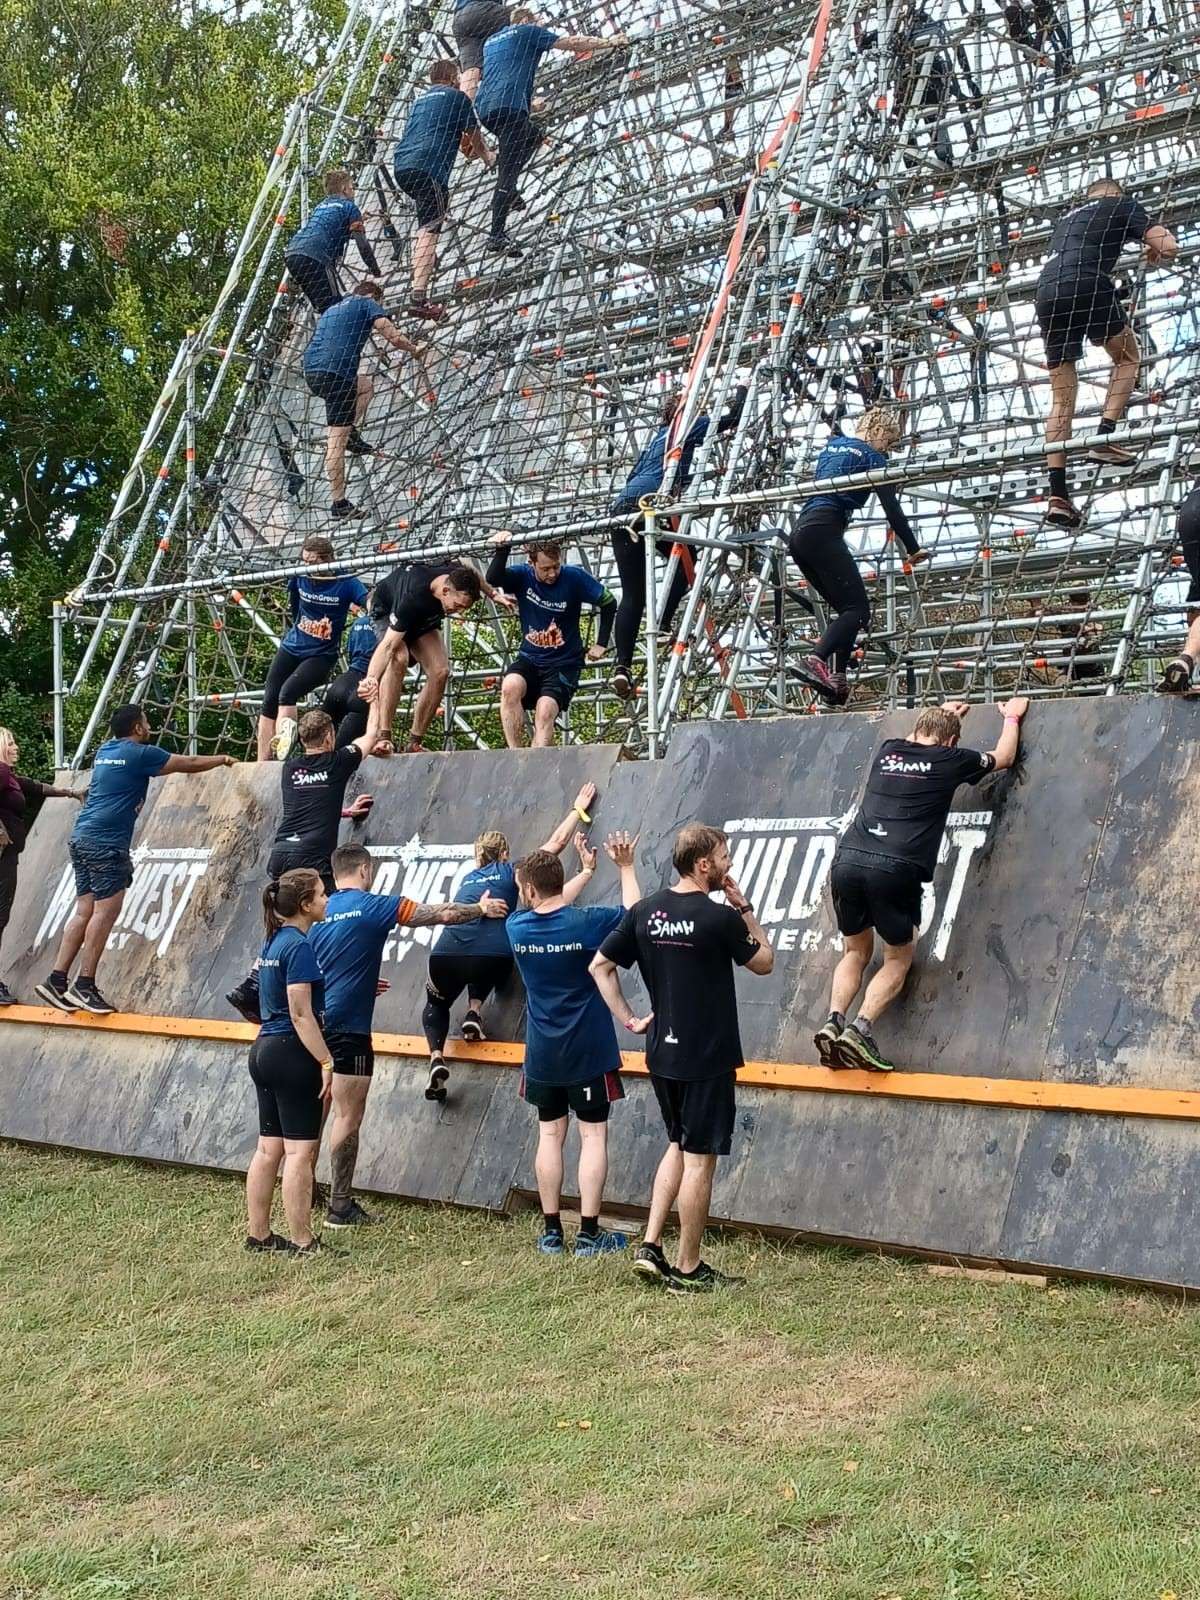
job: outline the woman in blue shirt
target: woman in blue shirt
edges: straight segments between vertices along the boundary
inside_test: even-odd
[[[265,683],[257,736],[257,760],[269,760],[273,750],[279,760],[287,755],[294,737],[298,703],[328,680],[337,661],[341,638],[351,606],[364,607],[368,592],[361,580],[351,575],[330,573],[312,577],[292,575],[287,584],[288,602],[293,623],[281,641]],[[322,535],[308,535],[300,553],[305,564],[329,563],[336,558],[332,541]],[[275,745],[277,720],[284,723]]]
[[[258,970],[262,1027],[250,1051],[249,1070],[258,1097],[259,1139],[247,1173],[248,1250],[312,1253],[322,1248],[312,1232],[313,1172],[324,1116],[331,1095],[333,1063],[322,1033],[325,982],[306,934],[315,922],[323,920],[328,899],[319,874],[310,868],[294,868],[268,884],[262,895],[266,935]],[[291,1240],[276,1235],[271,1229],[271,1207],[280,1164],[284,1164],[282,1195]]]

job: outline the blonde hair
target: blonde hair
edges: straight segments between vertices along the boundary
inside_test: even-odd
[[[922,711],[918,717],[913,730],[914,736],[935,739],[939,745],[951,745],[961,736],[961,721],[957,714],[944,707],[929,707]]]
[[[862,417],[858,426],[858,436],[870,443],[872,434],[878,439],[884,437],[889,438],[891,446],[899,441],[902,435],[903,425],[900,413],[892,407],[877,405],[870,408]]]
[[[508,841],[503,833],[494,830],[481,833],[477,838],[474,845],[475,864],[481,866],[498,861],[509,852]]]
[[[17,741],[11,729],[0,725],[0,760],[8,760],[3,752],[16,745]]]

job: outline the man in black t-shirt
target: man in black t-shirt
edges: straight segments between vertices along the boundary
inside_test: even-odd
[[[649,1280],[663,1282],[672,1293],[704,1291],[732,1281],[701,1260],[700,1249],[707,1220],[717,1156],[729,1154],[735,1118],[735,1074],[742,1061],[733,968],[741,966],[760,976],[772,971],[775,955],[745,896],[730,875],[731,858],[724,833],[696,822],[680,830],[672,856],[680,881],[647,897],[630,909],[591,962],[592,973],[611,1013],[631,1032],[647,1034],[647,1063],[667,1131],[668,1147],[656,1174],[644,1241],[634,1257],[634,1270]],[[636,1018],[623,995],[617,969],[637,964],[654,1010],[648,1017]],[[660,1242],[670,1211],[678,1207],[680,1235],[676,1266],[668,1265]],[[722,889],[728,903],[719,906],[709,896]]]
[[[1059,219],[1051,238],[1049,256],[1039,278],[1036,293],[1036,313],[1044,344],[1052,394],[1045,439],[1048,445],[1061,444],[1071,437],[1078,389],[1077,366],[1085,340],[1103,346],[1114,364],[1097,432],[1106,435],[1116,430],[1136,383],[1140,359],[1138,343],[1111,276],[1126,241],[1142,241],[1146,263],[1152,267],[1174,259],[1178,244],[1167,228],[1152,222],[1147,212],[1112,179],[1095,181],[1087,190],[1086,202]],[[1049,451],[1050,498],[1046,521],[1058,526],[1077,529],[1084,519],[1069,497],[1065,451]],[[1105,465],[1128,466],[1137,460],[1135,453],[1114,443],[1103,443],[1090,450],[1088,459]]]
[[[449,663],[440,629],[445,617],[466,612],[486,590],[477,570],[460,562],[433,561],[400,565],[377,585],[371,604],[372,619],[383,620],[382,605],[391,605],[378,645],[358,690],[360,698],[373,706],[374,714],[368,732],[390,740],[396,708],[407,670],[414,661],[424,670],[424,683],[415,703],[408,750],[417,752],[442,700],[449,676]],[[511,605],[507,598],[491,595],[499,604]]]
[[[831,868],[830,881],[837,926],[843,939],[843,953],[833,977],[829,1017],[814,1038],[822,1065],[884,1071],[894,1070],[874,1040],[873,1025],[901,991],[910,968],[921,919],[923,885],[932,878],[954,794],[962,783],[977,783],[991,772],[1012,767],[1018,753],[1020,724],[1029,707],[1027,699],[1011,699],[999,708],[1004,717],[1003,733],[991,753],[961,749],[958,744],[967,704],[957,701],[921,712],[910,739],[886,741],[873,757],[863,797],[853,821],[839,843]],[[873,954],[876,931],[884,943],[884,959],[867,988],[855,1021],[847,1026],[846,1014],[857,996]]]

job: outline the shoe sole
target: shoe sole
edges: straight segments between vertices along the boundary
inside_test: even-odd
[[[40,984],[35,986],[34,993],[48,1004],[61,1011],[69,1013],[80,1008],[68,1000],[65,993],[60,994],[52,989],[47,985]]]
[[[426,1099],[432,1101],[445,1101],[447,1094],[446,1085],[449,1075],[448,1069],[440,1068],[432,1072],[424,1092]]]
[[[885,1075],[895,1070],[893,1065],[882,1066],[873,1064],[869,1059],[855,1052],[850,1046],[843,1050],[841,1040],[837,1046],[838,1065],[842,1067],[872,1072]]]
[[[828,704],[837,704],[836,691],[810,674],[802,667],[795,667],[795,674],[803,684],[814,692]]]
[[[818,1052],[819,1064],[826,1067],[834,1067],[841,1064],[836,1059],[836,1053],[839,1037],[818,1033],[813,1039]]]
[[[1156,688],[1156,692],[1167,694],[1184,694],[1191,688],[1192,674],[1181,667],[1174,671],[1169,665]]]
[[[98,1005],[82,996],[76,995],[72,998],[70,1009],[77,1011],[81,1010],[93,1015],[102,1016],[117,1014],[117,1007],[103,1004]],[[69,990],[67,998],[71,998]]]
[[[1045,522],[1051,526],[1060,527],[1070,530],[1077,530],[1083,526],[1083,518],[1071,519],[1061,514],[1048,512],[1045,517]]]
[[[634,691],[632,680],[615,678],[612,682],[612,690],[616,697],[623,701],[627,701],[633,697]]]
[[[468,1042],[484,1042],[486,1038],[481,1025],[470,1022],[464,1022],[462,1029],[462,1038]]]
[[[327,1214],[325,1220],[325,1227],[333,1229],[349,1229],[367,1227],[377,1224],[378,1219],[374,1217],[366,1218],[336,1219],[331,1215]]]
[[[654,1262],[635,1259],[632,1263],[632,1271],[643,1281],[652,1285],[665,1285],[669,1280],[669,1269],[665,1270]]]
[[[1136,465],[1139,458],[1135,456],[1118,459],[1096,452],[1089,452],[1086,459],[1092,463],[1120,468],[1128,468]]]

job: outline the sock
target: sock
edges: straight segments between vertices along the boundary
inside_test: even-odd
[[[54,969],[50,975],[50,982],[57,986],[66,986],[68,980],[67,973],[60,969]]]
[[[860,1016],[850,1025],[866,1039],[873,1040],[872,1026],[870,1020]]]
[[[1111,433],[1115,430],[1118,423],[1114,420],[1102,417],[1098,425],[1097,432],[1103,435]]]
[[[1049,467],[1049,482],[1051,495],[1063,498],[1070,498],[1067,483],[1067,471],[1065,467]]]
[[[846,1024],[845,1014],[835,1011],[830,1011],[827,1021],[833,1024],[840,1029],[844,1029]]]
[[[580,1225],[578,1232],[580,1237],[589,1238],[595,1238],[599,1233],[598,1216],[581,1216]]]
[[[559,1213],[543,1213],[544,1232],[549,1234],[554,1233],[560,1234],[563,1232]]]

